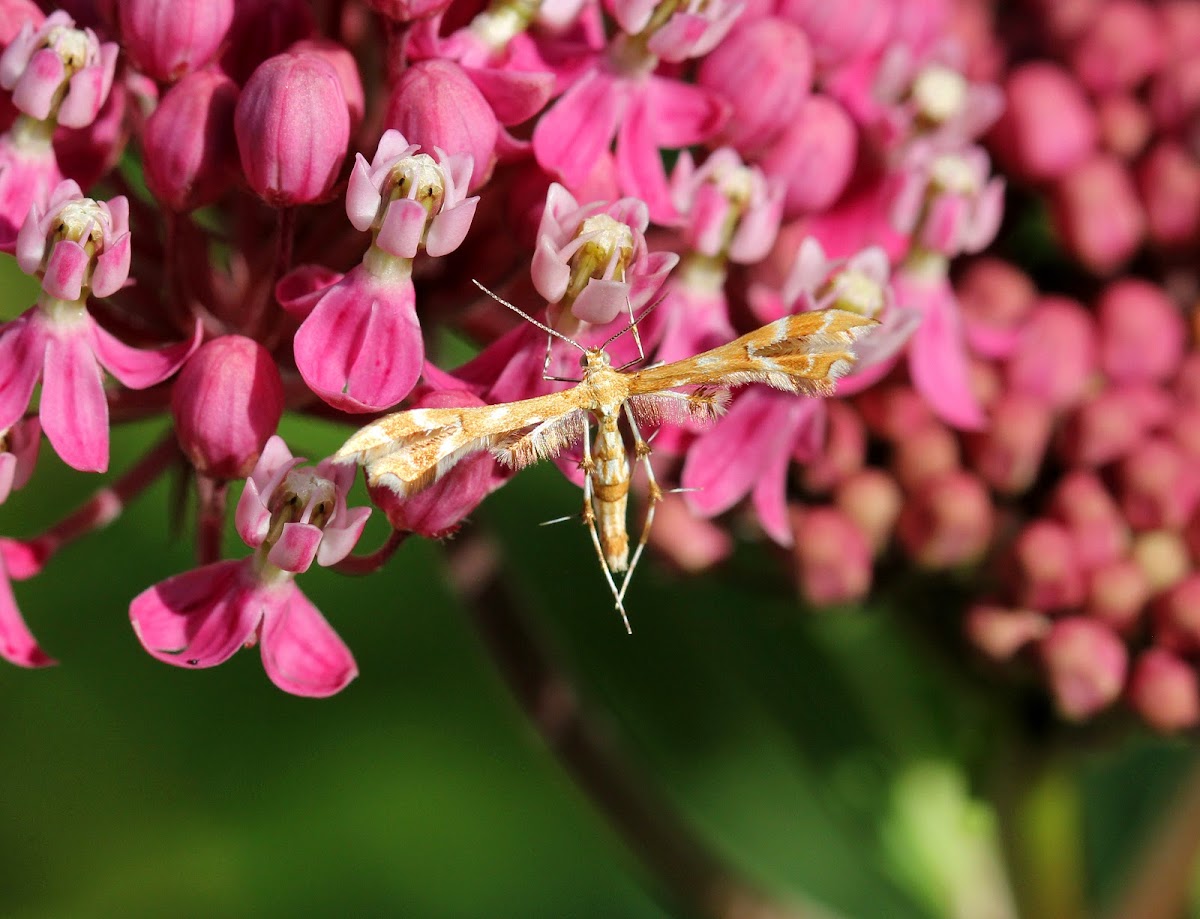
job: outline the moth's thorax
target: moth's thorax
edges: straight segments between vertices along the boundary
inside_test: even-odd
[[[629,397],[629,376],[612,368],[610,359],[607,353],[598,349],[586,351],[584,362],[582,387],[588,395],[588,408],[599,416],[612,414],[615,418],[621,406]]]

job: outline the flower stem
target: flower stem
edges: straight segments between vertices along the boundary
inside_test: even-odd
[[[691,915],[723,919],[832,919],[833,914],[821,907],[802,903],[777,901],[740,876],[699,839],[679,815],[623,757],[611,737],[599,729],[581,703],[580,694],[546,642],[523,613],[501,575],[495,547],[474,528],[447,546],[452,582],[458,588],[473,625],[514,698],[544,742],[662,888]]]
[[[347,575],[356,576],[371,574],[379,570],[390,558],[394,553],[407,539],[410,533],[393,530],[384,544],[378,549],[366,555],[349,556],[331,567],[339,573]]]
[[[215,562],[222,557],[221,545],[225,521],[229,485],[227,481],[219,481],[204,475],[197,475],[196,482],[198,500],[196,525],[197,529],[196,540],[197,561],[201,566]]]
[[[98,490],[79,508],[33,539],[24,542],[42,565],[65,545],[95,530],[103,528],[119,517],[130,501],[158,479],[180,455],[175,436],[171,431],[137,462],[108,487]]]

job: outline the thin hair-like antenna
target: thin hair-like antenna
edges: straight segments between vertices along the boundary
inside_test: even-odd
[[[614,334],[600,346],[601,351],[622,335],[636,329],[638,324],[644,320],[648,315],[662,303],[666,296],[666,292],[659,296],[636,317],[631,320],[630,324],[626,326]]]
[[[514,305],[497,295],[473,277],[472,282],[482,291],[493,299],[516,313],[529,322],[546,332],[566,342],[586,354],[589,350],[564,334],[537,320]]]

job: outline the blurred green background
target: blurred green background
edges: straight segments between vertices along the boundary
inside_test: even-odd
[[[193,565],[190,538],[171,534],[172,482],[160,481],[109,528],[63,550],[40,576],[15,587],[31,629],[60,666],[38,672],[0,667],[0,914],[6,917],[387,915],[430,917],[684,917],[565,774],[513,703],[447,583],[440,546],[413,539],[380,574],[355,580],[317,569],[299,583],[354,650],[362,675],[333,700],[292,699],[269,684],[255,650],[212,670],[192,672],[163,665],[142,652],[127,621],[128,601],[146,586]],[[576,510],[579,492],[549,466],[524,472],[487,502],[469,525],[488,529],[503,551],[503,570],[534,621],[549,634],[592,709],[656,795],[683,815],[701,839],[768,891],[802,892],[852,917],[984,916],[969,901],[970,890],[994,891],[1002,826],[1024,827],[1018,849],[1041,858],[1039,872],[1079,882],[1091,908],[1108,902],[1193,758],[1185,744],[1129,735],[1056,758],[1052,777],[1013,814],[995,792],[1031,737],[1022,698],[966,679],[903,624],[914,616],[945,614],[940,608],[806,613],[764,545],[742,545],[731,562],[704,578],[679,578],[652,563],[641,569],[628,598],[635,633],[624,635],[583,530],[537,523]],[[28,537],[77,505],[107,478],[73,473],[45,448],[34,480],[0,509],[0,533]],[[287,418],[282,431],[295,453],[317,458],[334,450],[345,430]],[[167,429],[162,421],[115,430],[112,469],[118,474]],[[9,318],[33,300],[33,288],[6,259],[0,263],[0,303]],[[361,546],[372,549],[385,535],[375,520]],[[240,556],[245,548],[231,535],[226,550]]]

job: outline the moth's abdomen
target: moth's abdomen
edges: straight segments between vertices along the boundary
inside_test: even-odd
[[[593,502],[599,538],[607,566],[611,572],[622,572],[628,568],[628,539],[626,516],[630,483],[630,470],[624,442],[617,425],[616,414],[602,417],[592,453]]]

